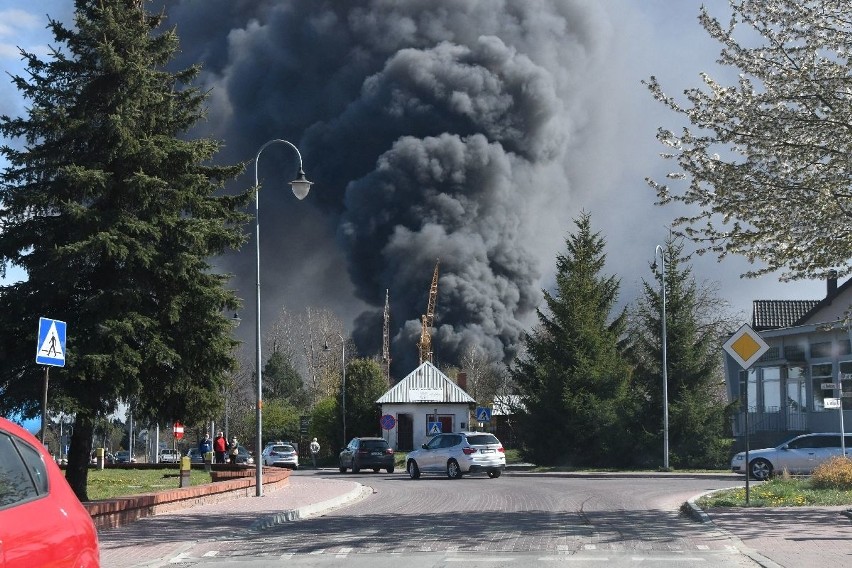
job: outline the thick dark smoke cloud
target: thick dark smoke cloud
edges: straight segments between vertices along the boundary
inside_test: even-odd
[[[264,319],[269,323],[282,305],[296,311],[303,305],[330,307],[354,323],[353,335],[363,355],[379,353],[385,289],[390,290],[395,377],[408,373],[417,364],[417,343],[435,261],[440,258],[440,276],[433,344],[438,362],[454,363],[467,346],[477,345],[503,361],[515,355],[522,331],[530,326],[541,298],[542,278],[572,225],[571,152],[584,146],[594,117],[585,107],[608,44],[609,26],[599,3],[580,0],[387,0],[326,1],[184,0],[167,3],[167,14],[182,39],[181,64],[202,63],[204,87],[211,89],[209,120],[198,128],[226,142],[223,160],[251,160],[259,147],[271,138],[286,138],[300,147],[308,176],[317,184],[305,203],[296,202],[282,187],[296,163],[288,147],[269,147],[260,159]],[[251,243],[241,255],[225,259],[249,310],[253,310],[254,251]],[[253,184],[253,161],[241,183]]]

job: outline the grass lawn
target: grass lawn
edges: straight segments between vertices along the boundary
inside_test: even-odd
[[[179,469],[175,468],[153,469],[118,469],[106,468],[102,470],[96,469],[90,469],[88,475],[87,491],[89,499],[97,500],[156,492],[180,487]],[[193,468],[190,472],[190,485],[199,485],[211,482],[210,473]]]
[[[702,508],[725,507],[776,507],[799,506],[829,506],[852,505],[852,490],[824,489],[817,489],[812,486],[810,478],[788,478],[778,477],[765,482],[754,482],[750,484],[749,503],[746,505],[746,494],[745,487],[722,490],[703,497],[697,500],[696,504]]]

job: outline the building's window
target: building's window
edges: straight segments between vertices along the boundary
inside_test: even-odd
[[[812,359],[832,357],[832,342],[823,342],[821,343],[817,343],[811,344],[810,349]]]
[[[740,381],[740,402],[747,411],[752,413],[757,411],[757,371],[753,368],[746,371],[741,371],[739,375]]]
[[[805,371],[803,366],[788,366],[787,389],[787,404],[789,412],[800,413],[805,412],[807,408]]]
[[[834,396],[833,389],[827,390],[822,390],[822,385],[835,382],[832,375],[832,364],[817,364],[811,366],[811,377],[813,397],[813,410],[817,412],[825,411],[824,402],[824,398]]]
[[[771,346],[759,359],[759,361],[769,361],[776,360],[780,358],[780,346]]]
[[[781,384],[780,379],[782,370],[778,367],[764,367],[762,370],[762,378],[761,383],[763,410],[765,412],[779,412],[781,404]]]
[[[784,357],[789,361],[805,361],[805,351],[803,347],[799,345],[784,346]]]
[[[847,338],[846,340],[840,340],[838,343],[838,355],[841,356],[848,355],[852,353],[852,349],[850,349],[850,342]]]

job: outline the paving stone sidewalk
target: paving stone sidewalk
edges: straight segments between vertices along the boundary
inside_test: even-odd
[[[124,526],[99,532],[102,568],[132,568],[168,565],[168,560],[192,548],[200,541],[231,537],[242,532],[260,530],[269,525],[307,517],[350,503],[371,494],[373,490],[353,481],[333,480],[304,476],[291,476],[287,486],[265,494],[261,497],[248,497],[228,500],[221,503],[205,505],[144,518]]]

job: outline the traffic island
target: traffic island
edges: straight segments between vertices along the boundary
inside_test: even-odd
[[[227,479],[205,484],[119,498],[85,502],[83,504],[91,516],[98,530],[102,530],[119,527],[145,517],[159,514],[232,499],[255,496],[255,468],[242,468],[238,470],[215,470],[211,472],[211,478],[222,477]],[[271,492],[283,487],[289,482],[290,470],[278,468],[263,468],[262,473],[263,492]]]

